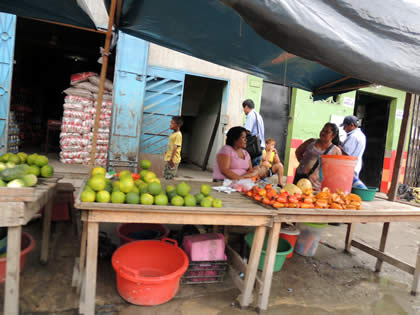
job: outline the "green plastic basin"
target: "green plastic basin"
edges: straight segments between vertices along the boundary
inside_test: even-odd
[[[280,237],[279,239],[277,250],[274,267],[274,272],[281,270],[284,263],[287,255],[291,253],[293,249],[292,245],[286,240]],[[267,242],[268,240],[268,235],[266,235],[264,242],[263,247],[260,258],[258,269],[262,271],[263,270],[266,253]],[[254,236],[254,233],[249,233],[245,235],[245,240],[249,248],[251,249]]]
[[[369,187],[369,185],[367,189],[357,188],[352,188],[352,190],[351,192],[355,194],[360,196],[363,201],[371,201],[374,199],[375,195],[378,190],[378,188],[374,187]]]

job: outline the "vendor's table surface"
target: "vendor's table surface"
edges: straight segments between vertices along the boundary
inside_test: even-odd
[[[48,247],[50,232],[51,218],[53,202],[58,178],[52,178],[48,179],[41,179],[36,187],[30,188],[0,188],[0,205],[2,213],[0,217],[0,227],[8,227],[7,240],[7,249],[6,272],[4,300],[4,314],[10,315],[19,313],[19,293],[20,271],[20,263],[21,241],[22,226],[27,224],[41,208],[45,207],[43,221],[43,226],[41,250],[41,262],[46,263],[48,259]]]
[[[276,210],[268,209],[237,193],[228,194],[212,191],[212,196],[223,200],[223,208],[184,207],[180,206],[153,206],[103,203],[88,203],[80,202],[80,191],[75,203],[76,208],[82,210],[83,229],[80,260],[78,268],[79,277],[76,285],[81,286],[81,292],[79,312],[86,314],[95,314],[95,304],[97,269],[98,237],[98,223],[103,222],[183,224],[249,226],[256,227],[255,235],[251,250],[248,266],[242,268],[245,272],[245,277],[242,281],[238,274],[233,280],[241,291],[239,302],[242,307],[249,306],[252,301],[252,292],[255,282],[259,260],[267,228],[271,226]],[[200,191],[201,182],[188,182],[193,193]],[[228,254],[240,265],[242,261],[237,253],[230,249]],[[173,181],[162,181],[163,186],[178,183]],[[260,283],[260,287],[264,287],[264,283]],[[86,260],[86,268],[84,266]]]

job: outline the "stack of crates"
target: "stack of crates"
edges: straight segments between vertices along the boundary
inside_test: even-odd
[[[208,233],[206,234],[186,235],[183,240],[183,248],[189,257],[190,263],[187,271],[183,277],[183,283],[188,284],[217,283],[223,281],[227,268],[227,258],[225,252],[225,243],[224,236],[219,233]]]

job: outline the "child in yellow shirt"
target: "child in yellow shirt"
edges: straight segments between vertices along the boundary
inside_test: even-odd
[[[177,171],[181,158],[182,134],[180,130],[183,124],[183,119],[179,116],[174,116],[171,121],[170,125],[170,129],[174,132],[169,136],[167,149],[164,155],[164,160],[166,163],[164,169],[164,178],[168,180],[176,176]]]
[[[277,174],[278,176],[278,187],[282,188],[283,168],[283,166],[281,162],[276,149],[275,148],[275,140],[271,138],[267,138],[265,142],[266,142],[266,147],[263,151],[261,165],[267,168],[267,175],[265,176],[269,177],[273,175],[273,174]]]

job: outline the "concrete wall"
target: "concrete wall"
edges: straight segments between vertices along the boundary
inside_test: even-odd
[[[162,67],[176,69],[184,71],[188,74],[205,76],[217,79],[229,81],[229,92],[224,104],[223,105],[224,110],[228,109],[225,113],[229,116],[229,122],[227,128],[238,125],[242,125],[243,113],[241,103],[246,98],[248,79],[248,74],[234,70],[184,54],[151,43],[149,50],[149,65],[159,66]]]

